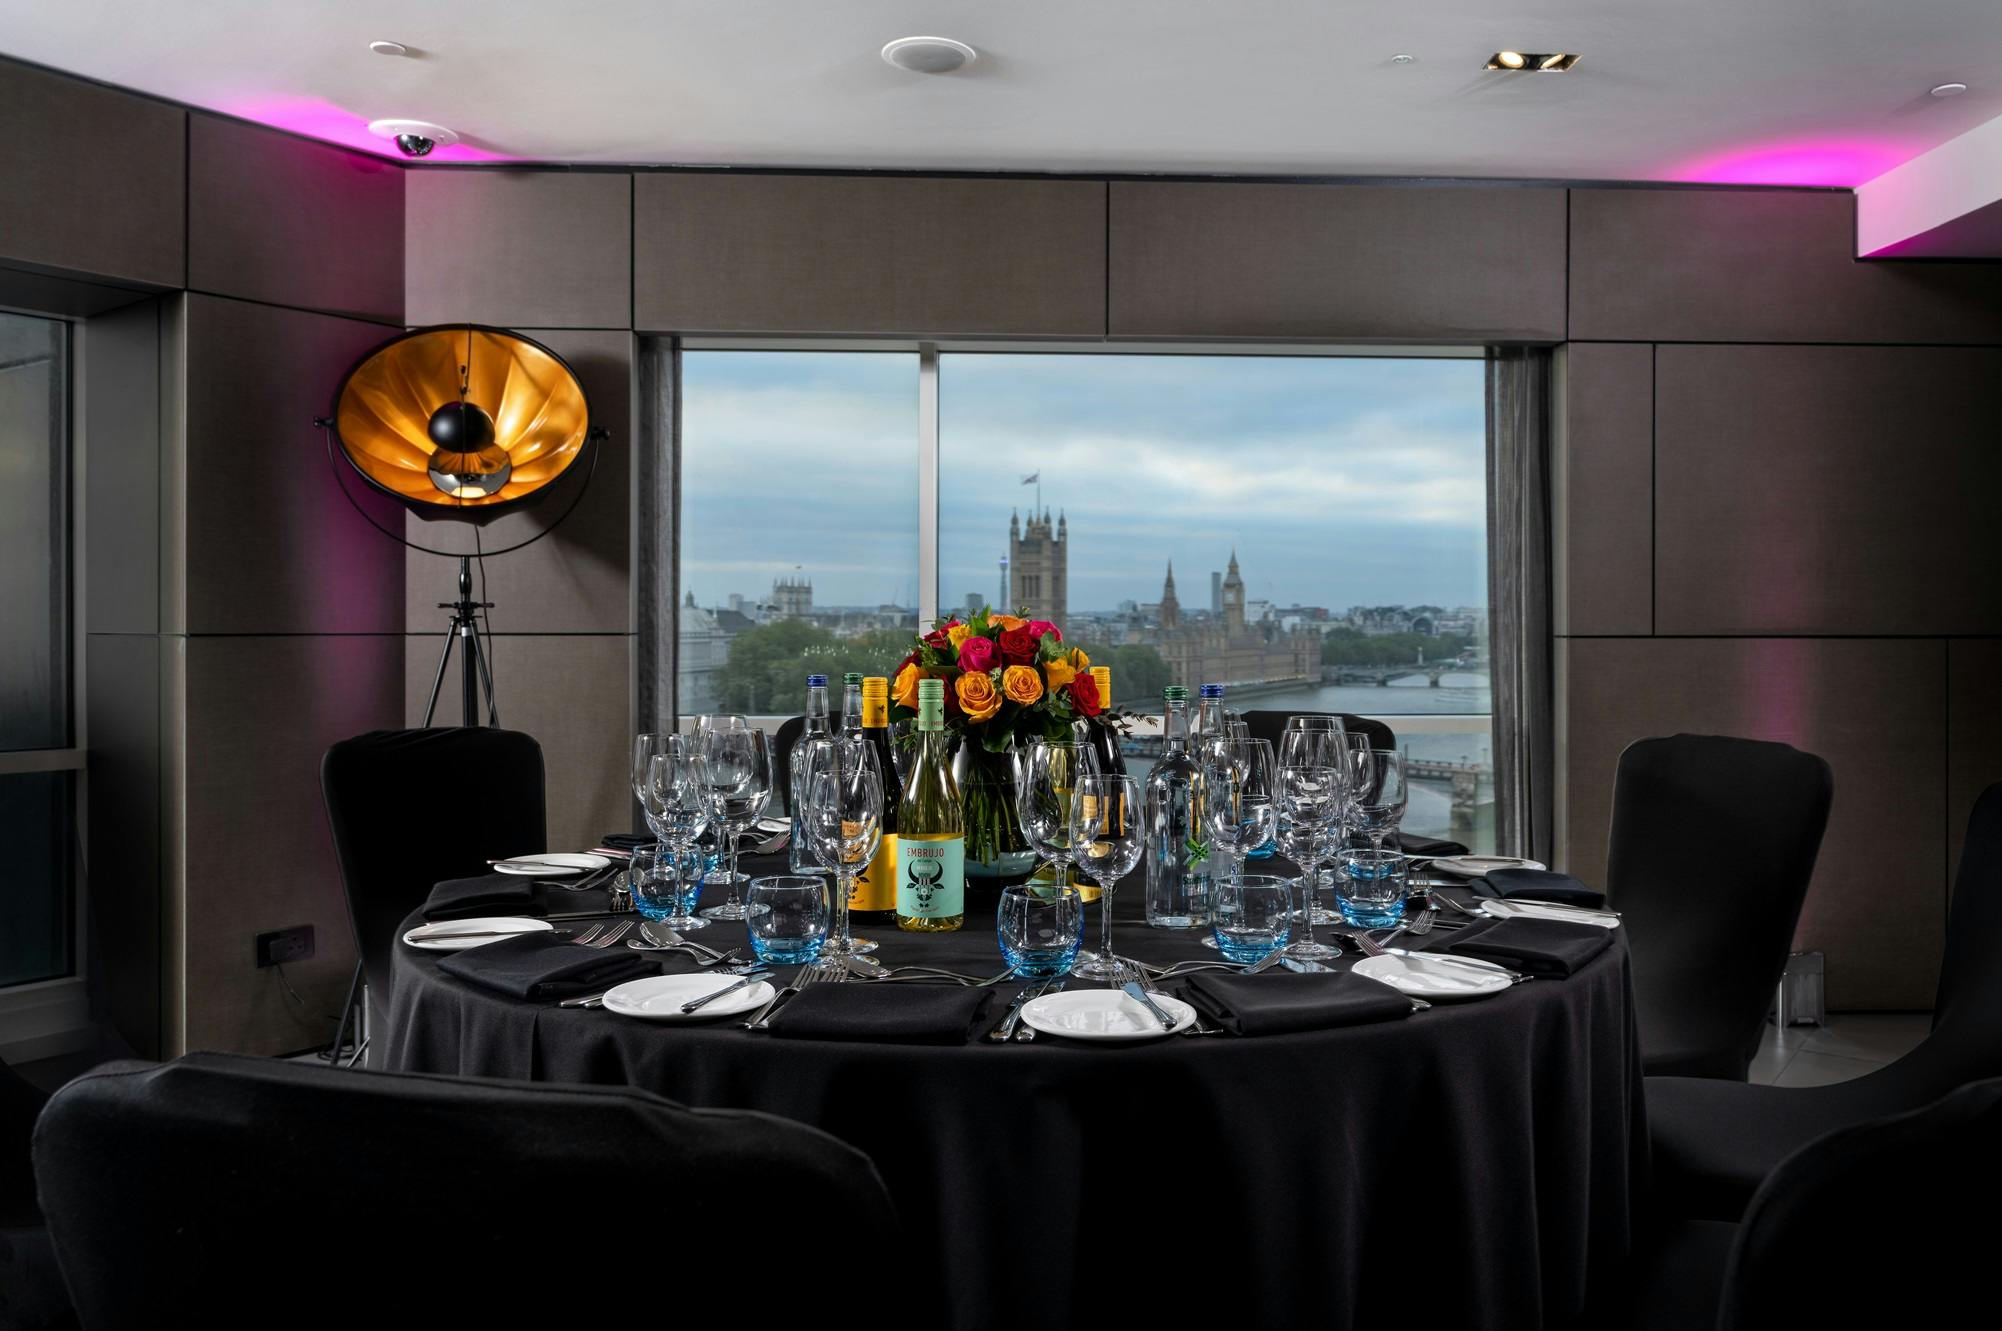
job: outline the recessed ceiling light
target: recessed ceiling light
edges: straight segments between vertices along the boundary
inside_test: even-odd
[[[409,54],[409,49],[406,45],[397,42],[380,40],[369,42],[369,51],[379,55],[390,56],[404,56]]]
[[[1580,57],[1574,53],[1529,53],[1510,50],[1501,50],[1492,55],[1485,65],[1486,70],[1510,72],[1564,72],[1576,64]]]
[[[949,38],[930,36],[913,36],[892,40],[881,49],[882,58],[894,66],[917,73],[930,74],[951,73],[977,60],[977,51],[969,45]]]
[[[1958,96],[1968,91],[1968,85],[1960,82],[1946,82],[1929,89],[1930,96],[1937,98],[1948,98]]]

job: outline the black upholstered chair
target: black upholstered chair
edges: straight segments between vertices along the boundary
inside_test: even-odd
[[[1681,1077],[1648,1077],[1645,1084],[1657,1200],[1665,1213],[1737,1220],[1754,1192],[1786,1156],[1808,1142],[1840,1128],[1926,1105],[1968,1083],[2002,1076],[2002,784],[1985,790],[1973,809],[1948,917],[1946,947],[1931,1033],[1918,1047],[1888,1066],[1851,1081],[1817,1087],[1785,1088]]]
[[[312,1304],[322,1256],[361,1237],[384,1315],[399,1323],[447,1313],[455,1325],[525,1326],[660,1315],[662,1273],[694,1259],[700,1286],[754,1302],[780,1271],[784,1290],[830,1289],[853,1279],[852,1252],[826,1234],[772,1226],[774,1216],[795,1205],[840,1216],[842,1227],[894,1252],[894,1211],[871,1161],[852,1148],[804,1124],[752,1112],[690,1109],[633,1088],[534,1084],[361,1071],[227,1055],[193,1054],[167,1064],[111,1063],[63,1087],[44,1110],[34,1138],[34,1163],[56,1250],[85,1328],[132,1328],[159,1322],[162,1310],[208,1308],[221,1324],[284,1320],[327,1326],[359,1314],[316,1315]]]
[[[793,716],[782,722],[773,737],[771,748],[774,781],[773,788],[774,798],[773,813],[781,812],[779,805],[784,805],[782,812],[791,814],[791,763],[792,755],[804,730],[805,720],[803,716]]]
[[[1976,1308],[1991,1302],[1987,1263],[1991,1259],[1992,1227],[1974,1218],[1968,1203],[2002,1188],[2002,1156],[1992,1146],[2002,1131],[2002,1078],[1969,1084],[1925,1107],[1835,1131],[1812,1141],[1780,1162],[1750,1201],[1741,1223],[1674,1221],[1643,1251],[1631,1311],[1631,1331],[1764,1331],[1768,1328],[1897,1325],[1913,1319],[1915,1293],[1921,1291],[1925,1306]]]
[[[1745,1080],[1785,963],[1827,821],[1834,783],[1826,761],[1783,744],[1713,736],[1680,735],[1632,743],[1620,757],[1615,784],[1606,887],[1610,905],[1623,913],[1631,953],[1643,1058],[1648,1073]]]
[[[53,1331],[76,1323],[37,1200],[31,1158],[31,1141],[35,1123],[47,1097],[0,1060],[0,1326],[15,1331]]]
[[[1290,718],[1296,715],[1338,715],[1348,732],[1368,734],[1372,748],[1396,750],[1397,742],[1394,730],[1383,721],[1344,713],[1309,713],[1278,710],[1259,709],[1244,711],[1241,715],[1252,738],[1265,739],[1273,745],[1275,750]]]
[[[389,998],[395,927],[423,902],[437,881],[485,873],[488,860],[546,850],[544,767],[537,740],[521,732],[477,727],[374,731],[341,741],[329,748],[322,762],[322,786],[361,964],[378,1012]]]

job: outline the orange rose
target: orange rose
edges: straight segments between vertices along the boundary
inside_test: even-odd
[[[970,672],[961,675],[954,684],[956,696],[969,722],[978,723],[991,718],[998,712],[1002,701],[989,675],[982,672]]]
[[[1019,617],[1005,614],[989,615],[989,625],[1004,631],[1011,629],[1024,627],[1027,621]]]
[[[1069,685],[1072,681],[1089,668],[1089,657],[1080,649],[1074,649],[1047,662],[1044,667],[1051,690],[1060,689]]]
[[[1044,686],[1038,671],[1033,666],[1013,665],[1004,669],[1002,681],[1002,692],[1011,701],[1024,706],[1032,705],[1043,696]]]
[[[916,711],[918,707],[918,684],[923,675],[915,664],[907,664],[898,674],[892,690],[894,699],[898,704]]]

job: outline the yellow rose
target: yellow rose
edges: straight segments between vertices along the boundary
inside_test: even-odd
[[[1016,616],[1004,614],[990,615],[989,624],[1003,631],[1023,627],[1027,621]]]
[[[965,623],[957,623],[947,628],[947,638],[956,656],[960,647],[971,632],[970,626]]]
[[[1079,675],[1089,668],[1089,657],[1080,649],[1072,649],[1045,664],[1044,669],[1051,689],[1065,688]]]
[[[1005,668],[1002,680],[1002,692],[1009,700],[1024,706],[1032,705],[1043,696],[1044,688],[1040,675],[1033,666],[1015,665]]]
[[[902,669],[895,680],[892,693],[896,702],[915,711],[918,706],[918,684],[923,675],[915,664],[909,664]]]
[[[978,723],[994,717],[1001,705],[1001,698],[989,676],[983,672],[967,672],[955,681],[955,691],[961,707],[970,722]]]

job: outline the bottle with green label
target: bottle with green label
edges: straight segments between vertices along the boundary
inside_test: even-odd
[[[925,678],[918,683],[917,749],[912,756],[898,808],[897,917],[899,929],[918,932],[940,932],[960,929],[964,918],[964,826],[959,791],[952,775],[944,723],[943,681]]]

